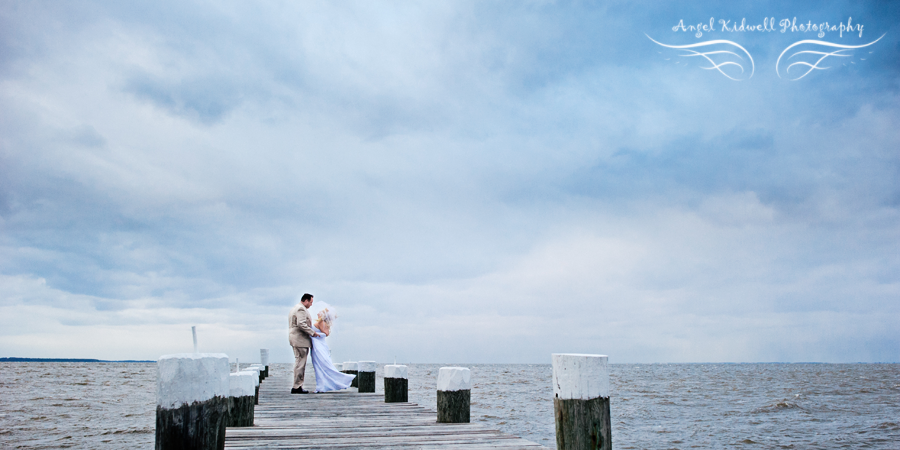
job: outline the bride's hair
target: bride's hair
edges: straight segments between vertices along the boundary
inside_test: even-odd
[[[323,321],[328,324],[331,325],[336,317],[337,317],[330,308],[326,308],[321,311],[317,314],[318,319]]]

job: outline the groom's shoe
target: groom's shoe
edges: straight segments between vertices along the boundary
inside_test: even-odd
[[[302,388],[295,388],[297,389],[292,388],[291,390],[291,394],[307,394],[310,392],[302,389],[304,388],[300,387]]]

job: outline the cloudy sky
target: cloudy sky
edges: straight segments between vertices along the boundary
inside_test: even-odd
[[[652,8],[621,2],[153,2],[4,1],[0,3],[0,356],[148,359],[192,349],[190,327],[197,325],[201,351],[223,352],[247,362],[258,359],[258,348],[270,348],[274,361],[291,361],[286,315],[304,291],[336,307],[339,317],[331,343],[334,359],[452,363],[547,362],[553,352],[602,353],[614,362],[900,361],[900,4],[893,2],[662,3]],[[825,33],[792,27],[829,22]],[[714,30],[682,30],[714,20]]]

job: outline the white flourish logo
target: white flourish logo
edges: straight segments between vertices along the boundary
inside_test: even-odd
[[[752,77],[755,71],[755,64],[749,52],[740,45],[732,41],[726,40],[713,40],[686,45],[669,45],[661,43],[657,41],[645,34],[650,40],[659,45],[668,48],[685,51],[677,56],[682,57],[700,57],[706,60],[711,65],[707,67],[700,67],[706,70],[715,70],[731,80],[740,81],[742,76],[745,72],[744,64],[747,63],[740,54],[730,50],[713,50],[700,52],[692,49],[713,46],[725,46],[725,48],[734,47],[743,52],[749,61],[750,69],[748,79]],[[733,69],[724,70],[722,68],[736,67],[741,71],[738,73]],[[722,62],[716,62],[717,59]]]
[[[781,79],[781,73],[779,66],[781,60],[787,52],[796,47],[803,45],[809,45],[830,48],[837,48],[838,50],[831,51],[813,50],[799,50],[787,57],[788,61],[793,58],[802,59],[804,56],[810,59],[807,61],[801,60],[790,64],[783,70],[786,76],[794,66],[807,67],[807,70],[791,81],[795,81],[803,78],[815,70],[827,70],[830,66],[824,67],[819,65],[829,57],[845,58],[854,56],[849,53],[853,50],[868,47],[879,41],[883,36],[867,44],[855,46],[845,45],[816,40],[805,40],[799,41],[787,47],[781,54],[776,62],[776,73]]]

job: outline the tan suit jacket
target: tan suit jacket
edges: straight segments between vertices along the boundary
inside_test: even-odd
[[[289,341],[292,347],[311,347],[311,341],[310,336],[316,332],[311,328],[312,324],[311,316],[307,310],[302,304],[299,303],[292,308],[289,317]]]

